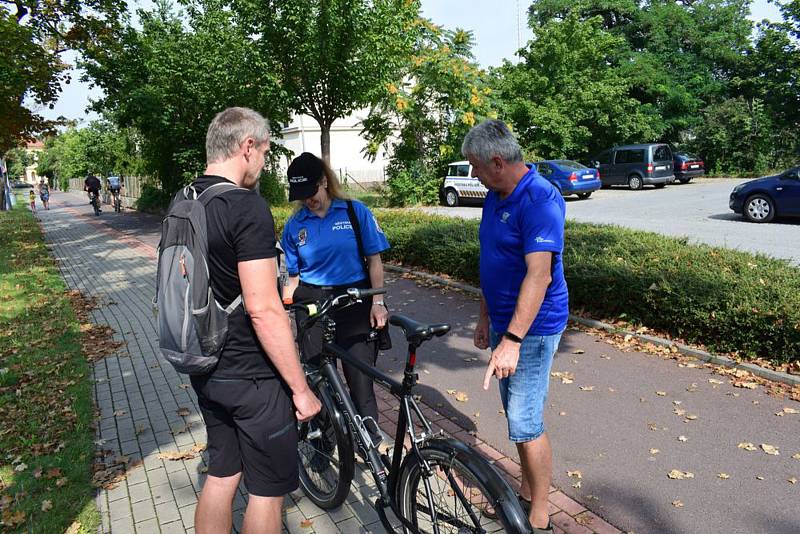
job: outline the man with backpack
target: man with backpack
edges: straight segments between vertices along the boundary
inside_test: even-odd
[[[241,478],[249,494],[242,531],[249,533],[280,533],[283,496],[298,487],[297,420],[307,421],[321,409],[319,401],[309,389],[296,350],[289,320],[281,302],[276,282],[278,253],[273,219],[265,201],[255,190],[270,146],[268,121],[256,112],[246,108],[229,108],[216,115],[208,129],[206,141],[207,165],[205,174],[177,194],[164,221],[159,249],[158,306],[161,354],[180,371],[189,373],[207,429],[209,462],[208,474],[195,514],[195,530],[198,534],[231,532],[232,502]]]

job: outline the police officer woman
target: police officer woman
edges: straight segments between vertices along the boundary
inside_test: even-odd
[[[288,275],[284,296],[297,302],[315,300],[343,293],[348,287],[379,288],[384,285],[384,273],[380,253],[389,249],[389,243],[369,209],[359,201],[348,201],[343,194],[335,174],[325,162],[311,153],[304,152],[293,160],[288,169],[289,201],[300,201],[298,210],[285,225],[282,241]],[[381,295],[373,298],[364,299],[364,303],[340,310],[334,316],[336,324],[336,343],[369,365],[375,364],[378,348],[374,329],[385,328],[388,314]],[[378,411],[372,381],[357,369],[343,363],[343,371],[355,405],[362,417],[371,417],[376,424],[365,423],[375,443],[380,442],[381,433],[377,425]],[[303,353],[307,359],[320,353],[322,341],[321,323],[301,341]],[[352,202],[352,212],[360,227],[366,265],[360,253],[353,225],[348,212],[348,202]],[[299,313],[297,320],[304,320]]]

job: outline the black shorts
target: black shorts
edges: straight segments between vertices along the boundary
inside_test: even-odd
[[[281,496],[296,490],[299,484],[297,423],[289,389],[279,378],[255,379],[230,379],[199,377],[191,377],[192,385],[197,394],[202,416],[206,425],[208,440],[209,465],[208,474],[217,477],[229,477],[241,472],[248,493],[258,496]]]

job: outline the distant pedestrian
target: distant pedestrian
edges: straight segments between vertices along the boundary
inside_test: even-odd
[[[543,415],[552,361],[568,319],[568,294],[562,264],[565,212],[565,202],[557,189],[524,163],[519,145],[507,126],[500,120],[488,120],[471,129],[463,142],[462,152],[473,167],[473,173],[489,191],[484,204],[479,232],[481,299],[479,317],[474,335],[474,345],[482,350],[491,347],[492,353],[484,378],[484,389],[488,389],[492,374],[499,379],[499,389],[507,420],[510,440],[516,444],[522,470],[520,497],[522,504],[529,507],[529,518],[535,532],[552,532],[548,511],[548,495],[552,474],[552,448],[544,427]]]
[[[36,213],[36,205],[35,201],[36,197],[35,193],[33,189],[30,189],[29,193],[30,205],[32,211]]]
[[[50,191],[49,184],[43,180],[41,180],[39,186],[39,192],[40,198],[46,210],[49,210],[49,201]]]

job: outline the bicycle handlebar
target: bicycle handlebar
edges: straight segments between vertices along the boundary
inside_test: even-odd
[[[348,306],[357,302],[364,298],[387,293],[386,288],[365,289],[353,288],[348,288],[344,294],[321,301],[313,302],[293,303],[285,307],[291,310],[302,310],[309,314],[306,322],[310,324],[314,322],[334,308],[340,308]]]

